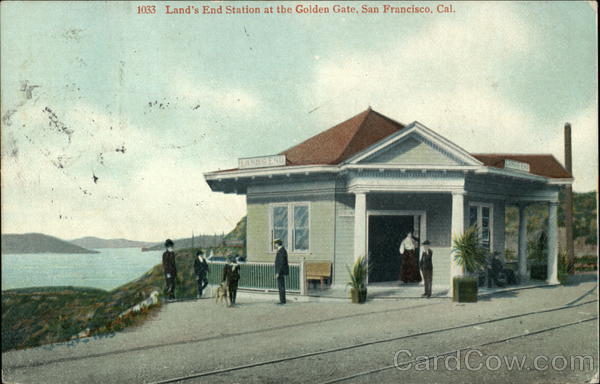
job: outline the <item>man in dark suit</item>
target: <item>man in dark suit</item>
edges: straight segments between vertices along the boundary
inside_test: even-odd
[[[223,275],[222,282],[226,283],[228,288],[229,300],[229,306],[233,306],[236,304],[236,300],[238,285],[240,278],[240,268],[234,255],[228,256],[228,261],[223,270]]]
[[[281,239],[277,239],[273,242],[277,249],[277,252],[275,260],[275,275],[279,292],[279,305],[282,305],[286,303],[285,286],[285,278],[289,273],[288,257],[287,252],[285,248]]]
[[[207,275],[209,271],[209,267],[207,262],[201,249],[196,252],[196,257],[194,260],[194,271],[197,282],[197,286],[198,292],[197,297],[199,300],[202,296],[204,290],[208,284],[208,279]]]
[[[168,299],[171,300],[175,299],[175,284],[177,272],[176,268],[175,259],[175,254],[173,250],[174,244],[171,239],[167,239],[165,242],[166,251],[163,253],[162,258],[163,267],[165,275],[167,291]]]
[[[423,276],[425,292],[422,296],[429,298],[432,292],[432,278],[433,270],[432,257],[433,251],[429,248],[430,242],[426,239],[422,244],[423,248],[422,253],[419,264]]]

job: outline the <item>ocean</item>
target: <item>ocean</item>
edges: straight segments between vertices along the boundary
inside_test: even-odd
[[[1,254],[2,272],[2,290],[41,286],[70,286],[99,288],[110,290],[139,277],[161,261],[162,251],[141,252],[140,248],[112,248],[110,249],[95,249],[101,253],[91,254],[55,254],[49,253],[27,254]]]

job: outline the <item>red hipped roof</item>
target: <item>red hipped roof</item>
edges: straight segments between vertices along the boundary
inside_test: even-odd
[[[572,176],[556,159],[553,155],[549,154],[473,154],[471,155],[487,166],[499,168],[504,168],[504,159],[513,160],[529,164],[530,168],[529,172],[532,174],[553,178],[572,178]]]
[[[280,153],[286,155],[287,166],[310,165],[335,165],[340,163],[385,138],[403,129],[404,125],[372,110],[369,106],[367,110]],[[504,160],[509,159],[529,164],[531,174],[552,178],[572,178],[571,174],[550,154],[471,154],[486,166],[504,168]],[[221,172],[235,171],[236,169],[220,171]]]
[[[286,155],[288,165],[331,164],[338,164],[386,137],[404,128],[404,125],[374,111],[369,106],[367,110],[327,130],[320,133],[297,145],[279,154]]]

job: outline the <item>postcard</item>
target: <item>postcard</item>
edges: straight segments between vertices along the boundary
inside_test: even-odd
[[[598,49],[597,2],[341,1],[44,1],[7,1],[0,3],[1,68],[2,383],[598,383]]]

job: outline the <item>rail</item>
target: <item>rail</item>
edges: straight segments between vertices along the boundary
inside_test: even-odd
[[[277,290],[277,282],[275,278],[274,263],[254,262],[238,263],[240,270],[240,280],[238,284],[238,288],[242,289],[261,290],[266,291],[273,290]],[[300,278],[304,275],[304,262],[298,263],[289,263],[289,274],[286,279],[286,291],[291,292],[296,292],[300,294],[305,294],[305,279]],[[223,276],[223,268],[226,262],[209,262],[210,270],[208,276],[209,284],[220,284]]]

